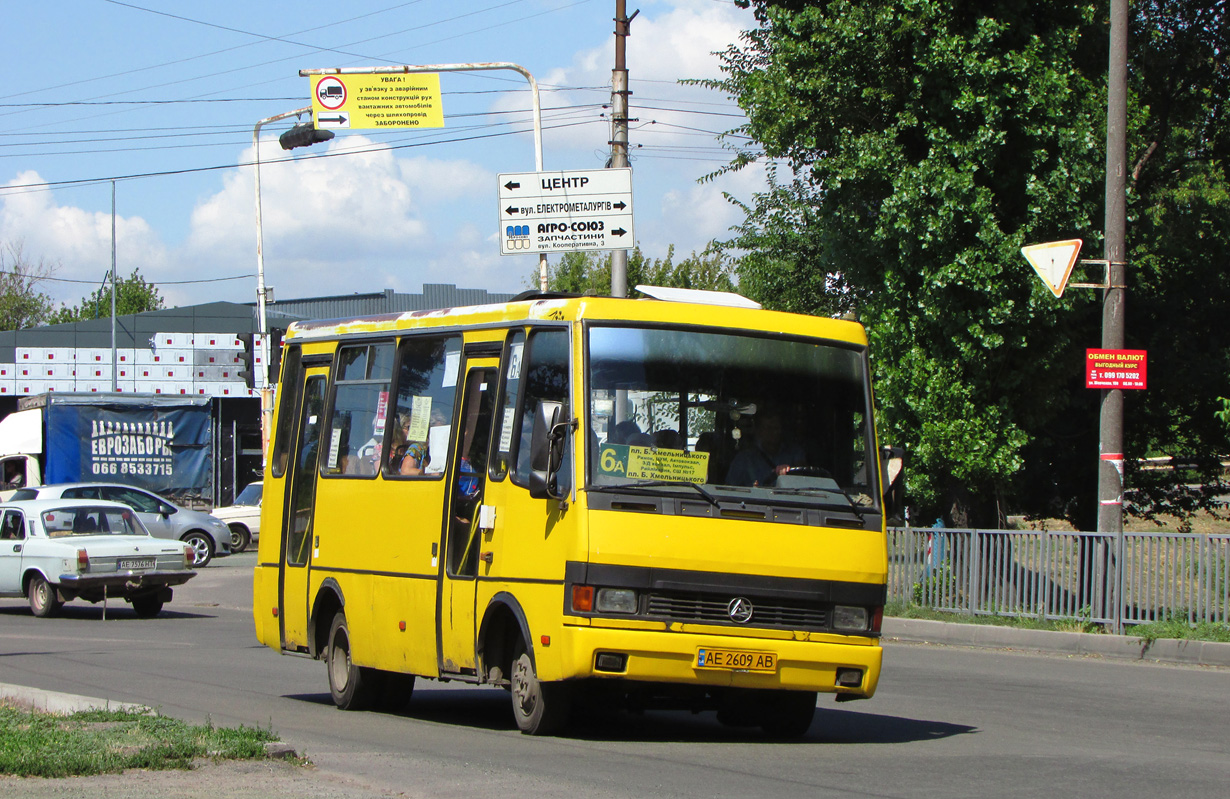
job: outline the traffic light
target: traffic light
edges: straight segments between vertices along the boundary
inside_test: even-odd
[[[239,333],[236,338],[243,344],[243,348],[238,357],[242,366],[238,373],[249,389],[255,388],[254,375],[254,333]]]
[[[267,384],[271,386],[277,385],[279,381],[279,377],[282,351],[282,341],[286,330],[282,328],[270,328],[268,333],[269,337],[269,341],[270,363],[268,369],[268,377]]]
[[[334,132],[327,130],[317,130],[311,122],[301,122],[279,136],[279,143],[284,150],[310,146],[317,143],[328,141],[334,138]]]

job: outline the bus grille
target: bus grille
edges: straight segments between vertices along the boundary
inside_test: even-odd
[[[650,593],[647,598],[646,615],[673,621],[695,622],[736,625],[728,613],[729,602],[735,597],[703,594]],[[752,619],[737,626],[782,628],[800,630],[822,630],[828,628],[828,608],[817,603],[790,603],[777,600],[749,598],[754,607]]]

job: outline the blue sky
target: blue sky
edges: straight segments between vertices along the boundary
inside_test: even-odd
[[[111,259],[111,178],[117,178],[117,259],[121,275],[139,267],[173,305],[254,299],[256,259],[252,134],[256,121],[310,104],[308,68],[507,61],[529,68],[542,88],[545,170],[603,168],[609,153],[614,0],[381,0],[183,3],[166,0],[6,0],[5,90],[0,99],[0,245],[21,246],[27,259],[54,264],[53,278],[41,285],[55,300],[73,303],[102,283]],[[384,290],[418,291],[423,283],[450,283],[499,291],[521,291],[536,268],[536,256],[499,256],[496,175],[535,170],[526,81],[512,72],[441,74],[444,129],[341,133],[330,143],[285,153],[275,140],[290,122],[265,125],[260,148],[266,279],[280,299]],[[719,92],[677,84],[682,79],[720,77],[716,56],[755,21],[726,0],[629,0],[628,11],[639,10],[626,48],[631,90],[633,188],[637,242],[648,256],[662,257],[672,243],[681,257],[728,233],[741,217],[722,192],[747,200],[765,184],[760,168],[701,184],[697,180],[730,160],[714,134],[740,125],[739,109]]]

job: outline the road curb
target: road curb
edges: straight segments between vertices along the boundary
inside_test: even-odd
[[[119,702],[8,684],[0,684],[0,699],[7,700],[21,706],[58,714],[70,714],[87,710],[110,710],[140,712],[152,712],[146,705]]]
[[[1211,642],[1183,639],[1157,639],[1152,642],[1137,637],[1101,634],[1022,629],[990,625],[965,624],[916,619],[885,618],[883,624],[883,639],[888,642],[927,643],[975,647],[1021,649],[1062,654],[1087,655],[1134,660],[1144,660],[1169,663],[1230,667],[1230,643]]]

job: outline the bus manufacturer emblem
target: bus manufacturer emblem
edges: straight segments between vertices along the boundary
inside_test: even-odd
[[[728,605],[727,611],[731,620],[737,623],[746,623],[753,617],[753,604],[747,599],[742,597],[738,597],[731,600]]]

